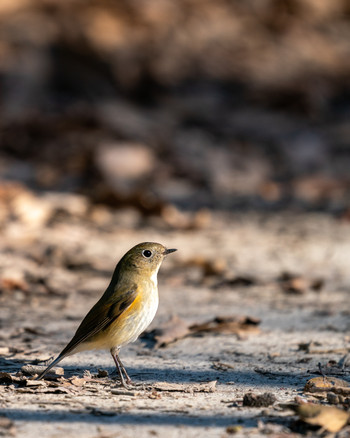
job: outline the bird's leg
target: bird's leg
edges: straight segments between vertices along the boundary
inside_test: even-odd
[[[117,370],[118,371],[122,386],[127,389],[128,389],[127,383],[130,384],[132,383],[131,380],[126,371],[125,368],[120,360],[118,355],[119,351],[119,348],[112,348],[110,351],[115,363]],[[123,373],[125,374],[126,380],[125,379]]]
[[[128,384],[132,384],[132,381],[127,372],[123,364],[118,355],[119,354],[116,354],[116,358],[119,363],[120,367],[126,378],[127,385]]]
[[[119,360],[117,352],[118,350],[111,349],[111,354],[113,358],[119,375],[121,382],[121,384],[124,388],[128,389],[128,387],[124,378],[123,374],[122,369],[119,363]]]

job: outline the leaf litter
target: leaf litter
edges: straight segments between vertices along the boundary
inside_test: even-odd
[[[235,405],[247,413],[264,407],[264,389],[272,379],[275,386],[269,386],[269,392],[278,398],[292,398],[294,388],[301,390],[304,385],[299,373],[307,372],[302,361],[306,357],[310,362],[310,372],[318,372],[319,355],[333,354],[323,369],[329,379],[338,374],[346,379],[348,371],[347,350],[341,330],[332,333],[327,345],[322,337],[330,331],[324,328],[319,337],[309,330],[299,334],[298,322],[302,321],[310,327],[316,321],[338,317],[336,305],[340,307],[341,294],[335,295],[339,301],[331,307],[323,290],[327,285],[326,280],[319,292],[313,286],[313,281],[324,277],[320,275],[294,274],[305,279],[302,293],[286,293],[279,282],[280,274],[274,270],[268,275],[248,264],[236,268],[234,258],[225,258],[231,247],[222,251],[218,261],[211,255],[197,259],[191,255],[183,258],[190,261],[189,271],[196,270],[195,293],[184,296],[181,302],[175,294],[187,284],[181,277],[183,267],[178,272],[174,261],[162,278],[161,294],[165,292],[160,309],[164,324],[155,322],[153,331],[145,334],[157,347],[147,352],[140,344],[135,344],[136,355],[130,350],[140,371],[150,365],[151,379],[126,391],[119,388],[118,382],[110,378],[105,363],[86,373],[64,378],[62,368],[53,371],[52,377],[39,384],[31,379],[45,367],[39,357],[47,359],[54,351],[50,337],[62,332],[62,326],[56,325],[57,315],[74,308],[64,320],[64,337],[72,332],[83,315],[82,301],[95,299],[95,290],[81,285],[81,277],[87,285],[98,274],[102,283],[108,281],[109,269],[103,267],[102,257],[91,249],[101,246],[101,254],[110,253],[112,231],[107,239],[87,223],[74,230],[79,245],[66,244],[61,231],[73,227],[68,214],[63,221],[52,228],[53,236],[57,233],[57,243],[45,242],[45,235],[40,232],[40,250],[31,255],[30,245],[23,254],[17,253],[15,261],[22,268],[12,278],[23,278],[29,288],[4,289],[0,294],[1,303],[8,312],[1,338],[1,393],[19,398],[27,395],[38,401],[47,393],[47,401],[73,405],[66,401],[80,396],[84,399],[101,401],[95,411],[82,409],[82,413],[107,417],[117,411],[114,405],[118,402],[118,416],[133,409],[154,409],[149,403],[169,404],[169,400],[176,400],[185,407],[189,396],[194,407],[184,408],[175,407],[171,412],[180,412],[184,415],[198,415],[201,409],[209,409],[219,417],[226,413],[219,408],[219,400],[240,400]],[[318,400],[333,407],[349,409],[347,388],[333,381],[332,387],[305,393],[306,400]],[[304,304],[314,311],[307,319],[305,315],[287,328],[278,324],[289,318],[288,313],[279,314],[280,310],[303,309]],[[201,233],[199,246],[189,249],[188,236],[178,235],[184,250],[194,254],[204,248],[212,248]],[[256,247],[257,227],[255,222],[248,234],[252,234],[251,250]],[[21,311],[21,326],[15,325],[11,317]],[[122,239],[119,228],[112,243],[118,246]],[[275,422],[288,427],[290,416]],[[248,388],[253,389],[243,405],[243,400]],[[166,319],[173,309],[180,310],[170,319]],[[274,421],[262,412],[263,421]],[[29,313],[23,305],[24,300],[31,307]],[[290,349],[289,345],[299,345],[299,350]],[[124,245],[129,244],[130,236],[125,236]],[[240,257],[246,257],[242,243]],[[276,403],[270,405],[275,413],[278,407]],[[50,244],[60,251],[49,251]],[[160,412],[166,412],[167,407],[161,405]],[[274,332],[277,326],[281,330],[277,336]],[[269,319],[275,310],[274,323]],[[236,316],[230,315],[231,311],[240,312]],[[201,356],[200,362],[195,362],[197,355]],[[109,262],[112,270],[115,259]],[[192,343],[198,349],[191,351]],[[170,369],[163,374],[169,362]],[[184,368],[178,371],[178,362]],[[5,265],[8,258],[7,254],[3,259]],[[199,348],[201,342],[207,349]],[[91,241],[91,248],[84,247]],[[22,365],[30,359],[30,365]],[[232,419],[237,413],[232,410]],[[8,299],[10,293],[14,301]],[[180,279],[173,277],[174,272]]]
[[[165,347],[173,342],[178,341],[188,336],[203,336],[209,334],[233,334],[239,336],[250,334],[257,334],[261,331],[258,326],[260,323],[260,319],[247,316],[218,316],[206,321],[202,323],[196,323],[187,321],[174,314],[170,319],[151,331],[145,332],[143,337],[154,342],[154,348]]]

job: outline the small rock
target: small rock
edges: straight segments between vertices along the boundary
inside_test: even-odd
[[[271,405],[276,402],[276,398],[274,394],[266,392],[267,393],[261,394],[254,394],[250,392],[246,394],[245,393],[243,400],[243,406],[258,407],[267,407]]]
[[[108,377],[108,372],[107,370],[99,369],[98,368],[98,372],[97,377],[100,378]]]
[[[336,394],[332,392],[328,392],[327,395],[327,401],[331,404],[335,404],[333,405],[339,404],[340,400],[339,401],[339,396]]]

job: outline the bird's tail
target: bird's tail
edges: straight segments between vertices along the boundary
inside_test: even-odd
[[[48,372],[48,371],[61,361],[61,360],[66,356],[61,354],[43,371],[38,377],[37,376],[35,380],[41,380]]]

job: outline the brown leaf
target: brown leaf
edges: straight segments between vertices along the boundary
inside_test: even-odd
[[[310,290],[319,291],[323,288],[324,282],[323,278],[309,279],[302,276],[293,274],[288,272],[284,272],[278,280],[280,283],[282,289],[285,293],[296,294],[304,294]]]
[[[189,323],[175,315],[170,318],[170,320],[165,323],[161,326],[155,329],[153,332],[156,343],[155,347],[163,347],[179,339],[182,339],[190,333],[189,327]]]
[[[260,323],[259,319],[252,317],[223,317],[219,316],[200,324],[194,324],[187,322],[176,315],[174,315],[170,320],[164,323],[159,327],[147,333],[144,337],[148,336],[152,338],[156,341],[155,347],[163,347],[171,343],[190,335],[195,335],[199,333],[217,333],[242,335],[248,333],[257,333],[261,330],[256,326]]]
[[[257,333],[260,331],[257,324],[260,324],[260,320],[256,318],[248,317],[224,317],[218,316],[213,319],[201,324],[195,324],[190,327],[191,333],[215,333],[232,334],[236,334],[240,335],[243,332],[250,332]]]
[[[282,290],[287,293],[298,294],[302,294],[306,292],[307,292],[309,285],[308,281],[303,277],[287,273],[285,273],[279,278]]]
[[[86,384],[87,380],[83,378],[73,377],[70,380],[69,378],[70,383],[75,386],[80,387],[84,386]]]
[[[332,377],[328,377],[317,377],[309,379],[306,384],[304,388],[304,392],[309,392],[313,393],[318,392],[326,392],[330,391],[345,394],[350,394],[350,384],[346,381],[336,378]]]
[[[347,423],[349,419],[349,413],[335,407],[324,406],[320,405],[312,404],[303,404],[296,407],[296,411],[300,417],[301,420],[309,424],[314,425],[320,426],[329,432],[334,433],[340,431]]]

